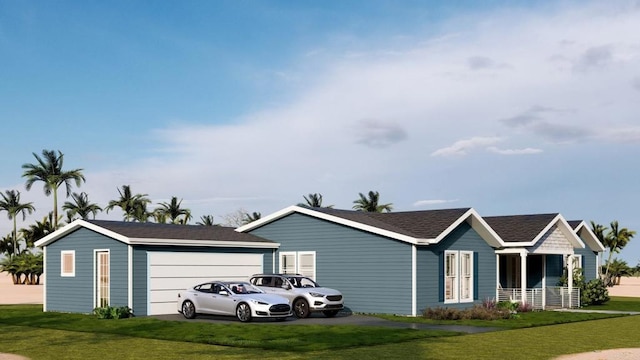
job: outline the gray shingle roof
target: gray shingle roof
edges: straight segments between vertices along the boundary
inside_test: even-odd
[[[249,234],[236,232],[234,228],[221,226],[183,225],[148,223],[131,222],[96,220],[88,220],[88,222],[119,234],[129,238],[154,239],[196,240],[225,241],[252,242],[259,242],[272,243],[274,242]]]
[[[382,229],[417,238],[432,239],[437,237],[471,208],[466,208],[434,210],[382,213],[376,213],[348,210],[343,210],[324,208],[312,208],[312,210]]]
[[[490,227],[506,242],[532,242],[559,213],[552,213],[550,214],[517,215],[509,216],[503,216],[483,217]]]

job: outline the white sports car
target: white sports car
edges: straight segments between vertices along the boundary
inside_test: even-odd
[[[291,307],[288,300],[283,297],[266,293],[247,282],[212,281],[197,285],[178,294],[178,312],[182,313],[185,318],[192,319],[199,313],[207,314],[236,316],[242,322],[248,322],[254,317],[271,317],[281,321],[287,317],[292,316]]]

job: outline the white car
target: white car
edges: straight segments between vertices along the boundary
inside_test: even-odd
[[[333,317],[344,308],[342,294],[338,290],[322,287],[314,281],[306,276],[291,274],[256,274],[251,277],[250,282],[267,293],[282,296],[286,298],[291,302],[294,314],[299,318],[305,318],[309,316],[311,312],[321,312],[327,317]]]
[[[185,318],[192,319],[199,313],[206,314],[235,316],[242,322],[249,322],[253,317],[272,318],[283,320],[292,315],[291,307],[287,298],[271,294],[268,294],[256,287],[246,282],[213,281],[197,285],[178,294],[178,312],[182,313]]]

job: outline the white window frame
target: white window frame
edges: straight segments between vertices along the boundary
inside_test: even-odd
[[[63,277],[75,277],[76,264],[75,259],[75,250],[63,250],[59,253],[61,254],[60,269],[60,276]],[[67,255],[71,255],[71,261],[72,271],[70,272],[65,272],[65,256]]]
[[[573,254],[575,255],[571,255],[572,265],[574,270],[575,269],[579,268],[581,269],[583,268],[582,259],[582,255],[578,254]]]
[[[310,278],[315,281],[316,279],[316,271],[317,267],[316,262],[316,251],[289,251],[285,252],[279,252],[279,273],[286,274],[301,274]],[[311,271],[301,272],[301,257],[311,255],[313,259],[313,267]],[[286,270],[283,266],[283,258],[286,256],[292,256],[294,260],[294,272],[285,272]],[[311,272],[311,274],[308,273]]]
[[[297,271],[297,256],[296,252],[280,252],[279,257],[279,273],[283,274],[287,274],[292,273],[287,271],[288,270],[283,267],[284,261],[283,261],[285,256],[291,256],[293,259],[294,264],[293,266],[293,270],[292,274],[295,274]]]
[[[448,250],[444,252],[444,280],[444,292],[443,296],[445,304],[454,303],[469,303],[474,301],[474,256],[474,251],[458,251]],[[451,278],[453,279],[452,286],[452,294],[451,298],[447,299],[447,285]],[[464,273],[465,267],[463,263],[463,257],[468,256],[467,270],[469,270],[469,275],[465,277]],[[466,282],[469,289],[467,297],[463,297],[463,287]],[[452,267],[448,266],[449,259],[453,259],[455,263]],[[447,269],[452,269],[454,272],[453,276],[447,273]]]
[[[459,251],[459,261],[460,267],[459,271],[460,283],[459,300],[461,303],[466,302],[473,302],[474,294],[474,253],[471,251]],[[463,258],[467,255],[469,260],[468,267],[469,274],[467,277],[464,272],[464,265]],[[468,286],[469,290],[468,297],[463,297],[463,288],[465,281],[468,281]]]
[[[458,251],[445,251],[444,266],[444,303],[458,303],[459,277],[459,266]],[[451,290],[452,294],[451,298],[447,298],[447,286],[449,282],[449,278],[453,278],[453,281]],[[451,259],[456,263],[452,266],[448,265],[448,260]],[[452,269],[454,273],[453,275],[448,274],[447,271],[448,269]]]

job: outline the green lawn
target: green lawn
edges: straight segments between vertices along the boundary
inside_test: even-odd
[[[451,333],[347,326],[274,326],[262,324],[235,324],[223,325],[195,322],[165,322],[153,319],[101,320],[82,315],[42,313],[34,306],[0,306],[0,352],[16,353],[35,359],[98,359],[107,358],[130,359],[180,359],[184,358],[203,359],[339,359],[350,360],[363,358],[370,359],[485,359],[506,358],[547,359],[564,354],[622,347],[640,347],[637,331],[640,326],[640,316],[629,316],[521,329],[507,330],[472,335],[446,336]],[[203,344],[208,343],[228,342],[225,346]],[[549,313],[557,316],[564,313]],[[266,346],[258,345],[263,340]],[[228,339],[223,341],[214,338]],[[188,341],[180,341],[184,337]],[[300,338],[312,337],[306,340]]]
[[[640,312],[640,298],[636,297],[611,297],[610,301],[602,305],[593,305],[584,308],[587,310],[610,310],[627,311]]]

